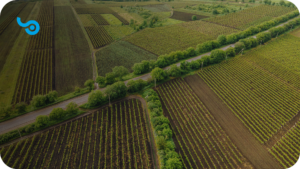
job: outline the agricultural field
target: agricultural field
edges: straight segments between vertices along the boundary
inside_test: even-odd
[[[300,38],[300,28],[299,28],[294,31],[290,33],[295,36]]]
[[[106,21],[110,24],[108,25],[122,25],[122,22],[117,18],[113,15],[111,14],[102,14],[101,17]],[[95,19],[95,18],[93,19],[97,22]],[[100,25],[99,23],[98,25]]]
[[[153,161],[150,147],[150,143],[145,114],[143,110],[142,104],[139,100],[133,99],[117,102],[111,106],[107,106],[89,115],[79,118],[36,135],[22,140],[5,147],[1,151],[1,155],[5,163],[9,166],[15,168],[92,168],[144,168],[148,169],[153,168]]]
[[[110,14],[114,13],[112,9],[111,11],[111,9],[106,7],[101,7],[103,8],[75,8],[75,9],[78,15],[79,14]]]
[[[280,79],[286,83],[286,85],[292,86],[300,91],[300,71],[299,66],[300,68],[299,56],[299,52],[300,38],[288,34],[280,37],[275,41],[268,43],[268,45],[262,47],[246,55],[245,59],[258,67],[260,67]]]
[[[198,98],[186,82],[181,79],[177,79],[167,82],[157,87],[157,91],[162,101],[164,115],[170,119],[172,128],[174,132],[174,140],[179,153],[183,160],[184,164],[184,168],[251,168],[251,164],[247,160],[240,152],[202,102]]]
[[[118,66],[123,66],[127,68],[132,72],[131,68],[135,64],[133,63],[138,63],[142,61],[143,60],[147,60],[156,59],[157,57],[156,55],[129,43],[130,42],[122,41],[118,41],[104,48],[96,53],[96,59],[98,71],[98,75],[101,76],[105,76],[106,73],[111,72],[113,67]]]
[[[58,6],[54,7],[55,17],[55,56],[55,90],[60,94],[58,95],[63,95],[74,91],[75,87],[84,87],[84,82],[89,79],[93,77],[92,62],[89,44],[83,32],[85,30],[80,25],[70,6]]]
[[[111,19],[109,17],[105,17],[101,15],[97,14],[92,14],[94,15],[90,15],[93,19],[98,25],[110,25],[111,21],[110,20],[106,20],[106,18]],[[114,19],[118,21],[117,22],[121,22],[117,20],[117,18]],[[112,15],[110,14],[104,14],[107,15]],[[119,24],[121,23],[117,23]]]
[[[54,1],[52,0],[42,1],[38,15],[37,20],[40,24],[41,30],[38,35],[30,37],[25,55],[23,59],[22,64],[19,75],[18,81],[16,86],[12,104],[15,104],[19,102],[25,102],[29,103],[33,96],[40,94],[46,94],[54,88],[54,84],[53,79],[54,79],[53,72],[54,65],[53,44],[53,11]]]
[[[80,14],[82,15],[78,15],[84,27],[94,26],[98,26],[98,25],[90,14]]]
[[[180,24],[173,25],[155,28],[156,29],[147,28],[143,30],[124,38],[127,41],[131,43],[147,50],[158,55],[167,54],[173,51],[181,50],[185,50],[189,47],[196,47],[196,45],[210,40],[215,40],[219,35],[223,34],[227,35],[233,33],[238,32],[238,30],[231,28],[211,23],[202,21],[194,21],[192,22],[188,22]]]
[[[108,26],[103,26],[107,32],[114,40],[118,40],[122,38],[135,32],[135,30],[131,27],[127,25],[120,26],[116,26],[108,25],[110,26],[106,25]]]
[[[233,59],[226,63],[226,62],[205,68],[204,70],[197,73],[223,101],[244,124],[255,137],[263,144],[267,142],[270,138],[280,130],[282,126],[286,124],[296,116],[300,109],[300,103],[299,99],[300,95],[300,91],[296,89],[280,79],[276,78],[273,74],[260,67],[253,64],[247,60],[247,56],[241,56]]]
[[[297,122],[278,142],[269,150],[271,154],[275,157],[284,168],[288,168],[294,165],[298,160],[300,152],[300,147],[298,139],[300,135],[300,122]]]
[[[235,13],[231,13],[227,15],[215,17],[207,19],[206,20],[206,21],[234,28],[243,30],[246,29],[251,26],[255,26],[265,21],[267,21],[279,16],[286,14],[293,11],[298,10],[295,8],[278,6],[262,5],[255,7],[246,9]]]
[[[154,12],[164,12],[171,11],[171,9],[168,5],[164,4],[156,4],[152,5],[148,5],[142,6],[144,9]]]
[[[113,39],[107,32],[103,26],[100,26],[96,27],[85,27],[85,29],[88,34],[89,38],[90,38],[93,45],[95,49],[96,49],[111,43],[113,40]]]
[[[194,15],[198,18],[196,19],[199,20],[203,19],[208,18],[207,16],[199,15],[197,15],[194,14],[182,12],[174,11],[172,16],[171,18],[184,21],[192,21],[192,16],[194,16]]]

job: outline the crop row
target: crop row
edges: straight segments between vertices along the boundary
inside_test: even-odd
[[[150,150],[150,143],[147,134],[147,130],[145,120],[145,115],[140,101],[135,99],[131,99],[108,106],[97,112],[65,124],[59,126],[51,130],[46,131],[42,133],[2,148],[1,154],[5,163],[16,168],[94,168],[153,168]]]
[[[101,16],[102,15],[97,14],[95,14],[91,15],[91,16],[98,25],[109,25],[109,23],[105,20],[106,19]]]
[[[14,10],[15,11],[11,13],[0,25],[0,34],[6,29],[11,22],[16,20],[16,18],[18,15],[25,7],[28,3],[22,3]]]
[[[300,144],[298,140],[299,140],[300,134],[300,122],[298,122],[278,141],[269,151],[279,162],[284,168],[288,168],[294,165],[298,160],[300,152]]]
[[[232,111],[244,124],[257,139],[262,143],[264,143],[270,139],[279,129],[293,118],[298,112],[300,108],[299,100],[300,94],[297,90],[281,81],[265,70],[250,63],[245,58],[247,57],[238,57],[229,61],[203,69],[204,70],[197,73],[210,87],[227,105]]]
[[[20,72],[19,78],[17,84],[16,91],[14,96],[13,103],[23,102],[27,102],[34,96],[40,94],[44,95],[45,94],[52,90],[52,72],[53,74],[52,57],[53,59],[52,49],[47,49],[49,50],[36,50],[28,51],[25,56],[23,60],[22,65]]]
[[[79,14],[110,14],[114,13],[114,11],[107,7],[102,7],[104,8],[75,8],[75,9],[78,15]]]
[[[104,27],[100,26],[96,27],[85,27],[85,29],[87,32],[89,36],[94,47],[95,48],[99,48],[108,44],[112,42],[113,41],[112,37],[108,34]]]
[[[54,19],[54,0],[44,0],[41,5],[38,16],[38,19],[37,20],[41,27],[46,26],[53,26],[54,22],[53,23]]]
[[[31,36],[28,46],[28,49],[33,50],[38,49],[42,49],[53,48],[53,26],[48,26],[46,27],[42,27],[42,28],[38,34],[34,36]]]
[[[117,13],[113,13],[113,15],[117,18],[125,25],[129,25],[129,22],[122,17],[118,14]]]
[[[165,83],[159,87],[158,92],[162,100],[165,107],[164,114],[173,120],[171,120],[171,125],[175,135],[175,142],[177,145],[179,153],[183,160],[185,168],[239,168],[245,162],[243,157],[239,151],[223,130],[218,123],[191,89],[182,79],[177,79],[172,81]]]

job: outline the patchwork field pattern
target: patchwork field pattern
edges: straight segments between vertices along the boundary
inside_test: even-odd
[[[18,81],[16,88],[15,95],[13,99],[13,103],[23,102],[27,102],[34,96],[40,94],[46,94],[52,90],[53,70],[53,48],[37,50],[29,50],[24,57]]]
[[[4,161],[8,166],[15,168],[50,168],[81,168],[141,168],[152,169],[153,165],[150,147],[150,142],[145,115],[140,100],[132,99],[113,104],[111,107],[106,107],[87,116],[72,121],[29,138],[23,140],[5,147],[1,150],[1,154]]]
[[[125,40],[130,42],[145,49],[158,55],[167,54],[173,51],[181,50],[185,50],[189,47],[196,47],[196,45],[210,40],[215,40],[218,36],[222,34],[226,35],[231,33],[238,32],[238,30],[223,26],[207,22],[201,21],[194,21],[192,22],[188,22],[180,24],[173,25],[151,29],[147,28],[125,38]]]
[[[197,17],[197,20],[204,19],[204,18],[208,18],[208,16],[200,15],[193,14],[189,13],[182,12],[176,11],[174,11],[172,16],[171,18],[184,21],[192,21],[192,16],[196,15],[195,16]]]
[[[98,25],[95,21],[90,14],[82,14],[78,15],[84,27],[91,26],[98,26]]]
[[[212,66],[206,68],[197,73],[225,103],[232,111],[244,124],[255,137],[262,143],[266,142],[281,129],[281,127],[293,119],[300,109],[300,92],[292,86],[288,85],[283,81],[264,69],[251,63],[247,60],[247,56],[241,56],[230,60],[229,62],[225,62]]]
[[[110,36],[115,40],[121,39],[122,38],[135,32],[134,28],[131,27],[127,25],[120,26],[114,25],[111,25],[107,26],[103,26]]]
[[[103,8],[75,8],[75,9],[78,15],[79,14],[111,14],[115,12],[109,8],[105,7],[101,7]]]
[[[248,27],[257,25],[265,21],[271,20],[274,17],[280,16],[296,10],[298,10],[296,8],[284,7],[280,6],[260,5],[260,6],[249,8],[245,10],[235,13],[231,13],[227,15],[207,19],[208,22],[216,23],[222,25],[236,28],[241,29],[243,30],[248,28]]]
[[[250,53],[247,53],[245,59],[246,59],[253,64],[269,72],[278,78],[286,82],[286,85],[290,85],[294,87],[300,91],[300,67],[299,52],[300,38],[288,34],[278,38],[277,40],[271,42],[257,50]]]
[[[97,27],[85,27],[85,29],[88,34],[95,49],[106,45],[112,42],[113,40],[113,39],[107,32],[103,26],[99,26]]]
[[[104,17],[98,14],[95,14],[91,15],[91,16],[98,25],[109,25],[109,24],[105,19]]]
[[[133,63],[138,63],[142,61],[143,60],[148,60],[155,59],[158,57],[157,56],[149,52],[129,43],[130,42],[122,41],[118,41],[102,49],[96,53],[96,59],[98,71],[98,75],[101,76],[105,76],[106,73],[111,72],[113,67],[118,66],[123,66],[127,68],[132,72],[131,68],[135,64]]]
[[[31,36],[27,47],[27,51],[23,60],[20,72],[13,99],[11,104],[15,104],[19,102],[29,102],[33,96],[40,94],[46,94],[54,88],[54,83],[53,79],[54,77],[53,72],[54,65],[53,40],[53,14],[54,0],[47,0],[42,2],[38,15],[38,19],[36,20],[40,23],[41,31],[35,36]]]
[[[269,150],[270,152],[278,161],[284,168],[289,168],[293,166],[298,160],[300,152],[300,145],[298,139],[299,141],[300,131],[300,122],[298,122],[289,130],[287,134],[286,134]]]
[[[101,15],[105,21],[106,20],[109,24],[110,25],[122,25],[122,22],[117,18],[113,15],[111,14],[101,14]]]
[[[164,115],[168,117],[171,123],[172,128],[174,132],[174,140],[179,153],[183,160],[184,168],[239,168],[246,165],[247,161],[233,143],[212,115],[203,104],[188,85],[186,82],[181,79],[176,79],[159,86],[157,90],[162,101]]]
[[[84,82],[89,79],[93,77],[92,64],[90,48],[88,44],[87,40],[79,23],[70,6],[56,6],[54,12],[55,10],[55,88],[58,92],[60,96],[74,91],[75,87],[84,87]]]

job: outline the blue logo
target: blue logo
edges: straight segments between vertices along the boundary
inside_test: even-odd
[[[31,35],[35,35],[39,32],[40,28],[40,26],[38,22],[33,20],[28,21],[27,23],[23,23],[21,22],[21,18],[17,17],[17,23],[22,27],[26,27],[30,26],[30,27],[25,29],[25,30],[27,33],[27,34]]]

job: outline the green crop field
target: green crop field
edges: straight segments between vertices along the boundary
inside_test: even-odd
[[[103,77],[106,73],[111,72],[113,67],[118,66],[123,66],[131,70],[131,67],[135,64],[133,63],[138,63],[142,61],[143,60],[148,60],[155,59],[158,57],[157,56],[149,52],[129,43],[124,41],[118,41],[120,42],[116,42],[101,50],[96,53],[96,57],[98,70],[98,75]]]
[[[246,9],[236,13],[231,13],[227,15],[206,19],[209,22],[236,28],[241,29],[245,29],[251,26],[254,26],[266,21],[273,19],[273,17],[276,17],[289,13],[289,12],[297,10],[296,8],[289,7],[275,6],[265,5],[261,5],[256,7]]]
[[[215,40],[219,35],[224,34],[230,34],[238,31],[238,30],[211,23],[206,22],[202,21],[192,21],[194,22],[189,22],[162,27],[154,28],[156,29],[146,28],[146,29],[129,36],[124,39],[130,42],[145,49],[154,53],[158,55],[167,54],[173,51],[181,50],[185,50],[189,47],[196,47],[196,45],[204,42],[210,40]]]
[[[115,40],[121,39],[122,38],[135,32],[135,30],[131,27],[127,25],[119,26],[114,26],[111,25],[107,26],[103,26],[110,36]]]

